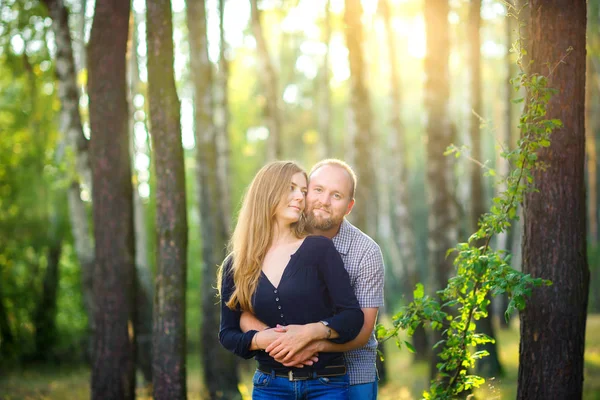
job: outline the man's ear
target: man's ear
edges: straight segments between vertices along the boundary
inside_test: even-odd
[[[346,216],[350,214],[352,210],[355,203],[355,199],[352,199],[348,205],[345,215]]]

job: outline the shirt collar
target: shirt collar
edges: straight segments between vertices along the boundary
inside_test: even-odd
[[[332,239],[335,247],[340,254],[347,255],[349,251],[351,243],[351,224],[344,218],[337,234]]]

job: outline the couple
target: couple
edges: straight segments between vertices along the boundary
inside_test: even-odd
[[[308,176],[296,163],[285,161],[272,162],[262,168],[248,187],[231,241],[232,254],[225,260],[219,273],[221,304],[220,342],[225,348],[244,358],[255,358],[259,363],[253,379],[253,399],[375,399],[377,395],[376,342],[373,330],[379,307],[383,306],[384,267],[381,251],[376,243],[343,218],[352,210],[357,177],[347,163],[329,158],[316,164]]]

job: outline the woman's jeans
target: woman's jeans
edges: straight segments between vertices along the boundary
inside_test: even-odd
[[[253,380],[253,391],[252,396],[253,400],[266,400],[279,399],[302,400],[322,399],[323,400],[348,400],[349,396],[349,380],[347,374],[338,376],[324,377],[306,380],[290,381],[289,378],[277,376],[273,373],[265,373],[257,370],[254,375]]]

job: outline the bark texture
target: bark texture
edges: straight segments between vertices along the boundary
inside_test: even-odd
[[[531,35],[530,52],[532,61],[531,73],[549,74],[548,65],[555,66],[572,46],[573,50],[554,71],[548,85],[559,90],[559,94],[553,97],[548,108],[547,118],[557,118],[563,122],[564,128],[554,131],[551,138],[551,146],[538,152],[538,159],[546,164],[547,168],[533,172],[538,193],[527,194],[524,205],[523,272],[553,281],[553,286],[534,289],[524,311],[520,312],[520,360],[517,398],[521,400],[552,399],[582,399],[585,337],[588,298],[589,272],[586,257],[586,217],[584,172],[585,138],[584,120],[586,45],[586,2],[582,0],[532,0],[531,5],[531,18],[529,22]]]
[[[188,228],[187,224],[184,161],[181,137],[180,114],[180,105],[175,86],[174,72],[173,31],[171,5],[169,0],[148,0],[146,16],[148,59],[148,91],[151,131],[155,160],[156,182],[156,219],[157,241],[156,280],[153,326],[153,382],[154,398],[160,400],[185,399],[187,394],[186,379],[186,327],[185,298],[187,267],[187,242]]]
[[[92,399],[135,399],[135,338],[133,324],[135,317],[134,288],[135,276],[132,190],[128,134],[128,116],[126,70],[126,55],[129,25],[130,3],[117,0],[97,0],[88,51],[89,69],[90,124],[92,133],[91,154],[93,177],[93,188],[92,197],[94,208],[95,265],[93,283],[95,306],[94,318],[96,327],[92,373]]]

